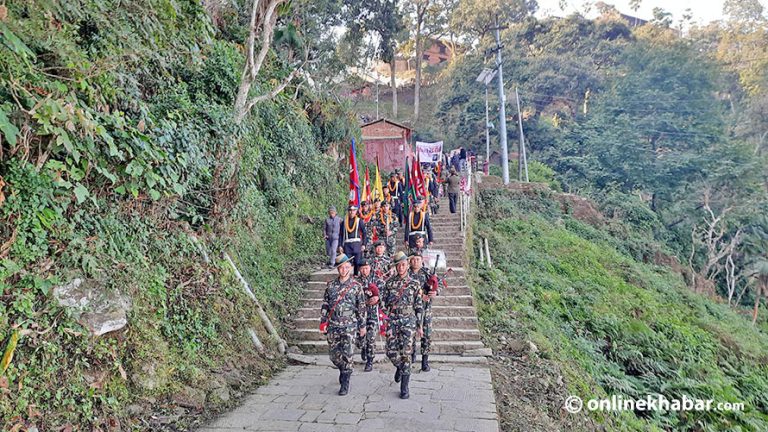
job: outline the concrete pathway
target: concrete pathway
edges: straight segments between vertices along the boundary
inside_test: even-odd
[[[200,431],[205,432],[230,431],[321,431],[337,432],[354,431],[420,431],[499,431],[499,425],[489,369],[484,365],[455,363],[434,363],[430,372],[425,373],[414,369],[410,383],[410,400],[399,399],[399,385],[393,381],[394,367],[388,363],[376,363],[373,372],[363,373],[361,365],[356,365],[351,381],[350,392],[347,396],[338,396],[338,371],[330,366],[330,362],[317,357],[319,365],[290,366],[246,399],[238,409],[228,413]]]

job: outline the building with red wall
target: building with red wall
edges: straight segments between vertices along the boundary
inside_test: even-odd
[[[366,161],[375,164],[378,155],[380,169],[386,173],[390,172],[397,168],[403,170],[406,157],[412,157],[413,154],[410,143],[411,135],[411,129],[406,126],[384,118],[362,125],[362,138],[364,145],[364,150],[363,157]]]

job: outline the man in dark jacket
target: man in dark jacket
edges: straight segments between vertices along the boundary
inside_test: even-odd
[[[326,218],[324,226],[324,236],[326,247],[326,252],[328,259],[327,264],[329,268],[333,268],[334,266],[337,253],[339,238],[339,228],[341,223],[341,219],[337,215],[336,207],[332,206],[328,210],[328,218]]]
[[[405,232],[404,240],[409,249],[416,247],[416,240],[418,235],[426,236],[429,245],[433,244],[433,235],[429,218],[429,213],[426,208],[424,199],[419,196],[405,221],[404,233]]]
[[[367,241],[367,236],[363,221],[358,215],[358,207],[354,205],[349,205],[346,217],[340,220],[339,231],[340,241],[342,245],[342,252],[348,256],[353,258],[354,262],[354,274],[357,275],[360,262],[362,261],[365,245]]]
[[[456,203],[460,189],[460,176],[458,175],[453,167],[451,167],[449,175],[446,181],[447,185],[449,202],[449,208],[451,213],[456,213]]]

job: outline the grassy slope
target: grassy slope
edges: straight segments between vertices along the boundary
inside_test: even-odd
[[[662,267],[640,263],[619,252],[622,243],[602,231],[561,213],[558,204],[545,193],[532,195],[507,190],[482,193],[474,234],[489,238],[495,268],[489,270],[475,262],[474,286],[480,302],[479,313],[485,341],[500,353],[494,368],[504,430],[599,429],[596,425],[606,423],[609,430],[768,430],[768,335],[726,306],[687,291],[681,277]],[[561,410],[564,396],[574,394],[585,399],[610,395],[641,396],[658,392],[670,398],[686,396],[719,401],[746,402],[745,413],[639,413],[570,415]],[[538,352],[532,352],[526,341],[532,341]]]
[[[36,426],[40,430],[141,430],[180,429],[202,419],[202,414],[225,408],[282,365],[250,299],[244,293],[220,253],[230,253],[277,325],[297,303],[303,285],[297,281],[315,260],[321,260],[320,223],[327,204],[339,204],[344,194],[337,162],[323,153],[332,143],[345,140],[355,123],[343,107],[303,93],[297,101],[282,96],[258,106],[240,128],[229,116],[243,60],[237,45],[213,30],[201,6],[195,2],[127,1],[112,10],[103,2],[40,2],[10,3],[9,17],[0,28],[25,45],[23,57],[0,43],[0,78],[13,75],[16,92],[37,89],[19,102],[28,110],[37,103],[63,104],[71,101],[109,134],[124,156],[114,157],[103,140],[84,131],[75,114],[40,109],[36,118],[29,117],[10,102],[8,80],[0,79],[0,109],[14,123],[31,131],[18,146],[44,144],[71,129],[70,146],[52,146],[45,168],[35,167],[37,151],[11,153],[5,139],[0,165],[4,201],[0,206],[0,348],[4,350],[15,331],[21,334],[13,359],[0,379],[0,431]],[[69,310],[59,307],[52,294],[53,287],[79,277],[132,298],[126,328],[94,339]],[[212,213],[212,202],[219,190],[213,180],[221,148],[234,142],[240,149],[241,164],[222,215]],[[178,188],[166,188],[152,200],[147,185],[135,179],[152,175],[153,185],[175,168]],[[81,182],[91,193],[80,203],[61,180]],[[257,354],[246,328],[253,327],[270,350]],[[205,245],[213,262],[207,264],[188,236],[193,231]],[[62,58],[72,62],[57,64],[57,73],[69,78],[61,82],[40,71]],[[110,182],[89,167],[99,165],[117,176]],[[72,149],[80,149],[82,169],[71,167]],[[144,161],[141,173],[127,168]],[[117,189],[135,186],[135,196]],[[140,158],[149,153],[162,155],[156,160]],[[133,60],[112,65],[121,55]],[[232,400],[219,399],[226,387]],[[265,80],[275,65],[265,66]],[[126,118],[116,127],[112,117]],[[48,120],[60,129],[45,129]],[[112,110],[102,108],[105,98]]]

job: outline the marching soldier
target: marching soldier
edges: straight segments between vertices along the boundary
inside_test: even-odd
[[[387,356],[397,369],[394,379],[401,384],[400,389],[400,398],[409,399],[409,382],[411,371],[411,355],[414,332],[420,337],[424,334],[420,324],[423,310],[422,301],[422,296],[418,280],[411,278],[408,272],[407,256],[402,252],[395,253],[394,261],[396,272],[385,284],[381,297],[382,304],[389,317],[386,346]]]
[[[370,261],[373,274],[380,278],[384,279],[388,277],[390,272],[390,258],[385,254],[386,250],[386,246],[382,240],[378,240],[374,244],[374,255]]]
[[[424,199],[419,197],[416,202],[407,218],[404,231],[405,235],[405,242],[408,247],[411,248],[415,247],[417,235],[423,235],[427,236],[428,245],[431,245],[433,241],[433,235],[428,212],[426,211]]]
[[[362,206],[359,215],[364,227],[365,235],[365,239],[363,242],[364,256],[366,257],[370,256],[372,247],[371,246],[375,218],[374,220],[375,213],[371,206],[371,202],[367,200],[362,202]]]
[[[380,212],[377,214],[374,227],[377,237],[384,240],[387,248],[387,254],[393,255],[396,243],[396,235],[399,225],[396,217],[392,213],[388,202],[384,201]]]
[[[429,207],[432,214],[437,215],[439,208],[439,196],[438,183],[435,176],[432,172],[428,172],[427,177],[427,183],[428,197]]]
[[[354,264],[355,274],[358,274],[358,267],[361,260],[367,239],[364,224],[357,214],[358,207],[354,205],[349,205],[347,215],[340,221],[339,234],[342,245],[342,252],[348,256],[354,258]]]
[[[434,281],[429,272],[423,265],[423,258],[420,252],[414,252],[409,257],[411,277],[419,281],[419,285],[422,289],[422,294],[423,310],[421,326],[423,330],[420,340],[421,350],[421,370],[427,372],[431,370],[428,362],[428,358],[431,346],[432,316],[432,299],[437,296],[437,285],[431,285]],[[413,340],[413,345],[412,362],[415,362],[417,340]]]
[[[364,337],[361,337],[361,357],[366,363],[364,371],[368,372],[372,370],[372,366],[375,354],[375,348],[376,334],[378,333],[379,317],[379,287],[383,288],[385,282],[372,273],[371,266],[368,261],[364,259],[360,267],[360,273],[358,280],[362,286],[366,299],[366,332]]]
[[[403,200],[402,202],[404,188],[396,171],[391,173],[389,181],[387,185],[392,198],[391,210],[394,212],[397,217],[400,224],[402,224],[403,216]]]
[[[344,254],[338,255],[335,262],[339,276],[327,284],[321,309],[320,326],[320,331],[327,336],[329,347],[329,355],[332,362],[340,371],[339,380],[340,386],[339,395],[346,395],[349,390],[350,379],[352,371],[354,337],[356,330],[361,337],[366,336],[366,305],[362,287],[359,282],[352,277],[352,271],[351,258]]]
[[[409,248],[409,252],[410,254],[417,253],[422,254],[426,249],[425,242],[425,238],[423,235],[419,234],[415,236],[416,238],[415,242],[414,247]]]
[[[384,201],[390,204],[390,208],[392,207],[393,203],[393,197],[391,193],[389,188],[389,184],[388,183],[383,185],[382,190],[383,197],[382,198],[382,205]]]

